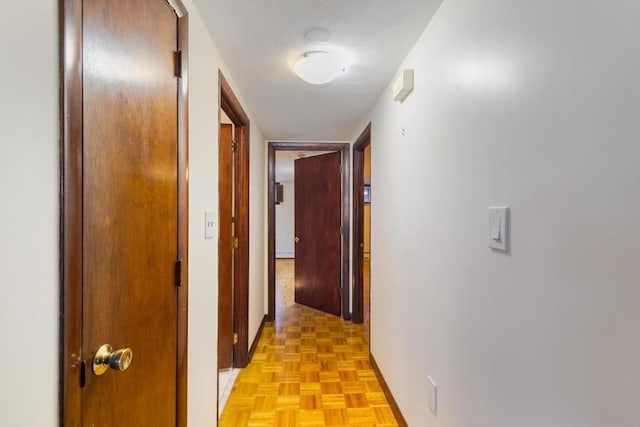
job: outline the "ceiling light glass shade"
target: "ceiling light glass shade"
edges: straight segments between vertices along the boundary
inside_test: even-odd
[[[352,63],[352,59],[348,52],[339,50],[323,51],[307,51],[299,57],[293,67],[296,74],[303,80],[311,84],[319,85],[328,83],[333,80],[346,71]]]

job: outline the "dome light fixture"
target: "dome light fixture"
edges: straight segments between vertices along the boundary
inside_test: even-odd
[[[305,33],[305,39],[313,45],[306,51],[298,57],[293,67],[294,72],[303,80],[308,83],[316,85],[322,85],[330,82],[348,70],[353,62],[353,58],[351,54],[344,49],[329,45],[328,43],[330,36],[328,30],[321,28],[313,28]]]

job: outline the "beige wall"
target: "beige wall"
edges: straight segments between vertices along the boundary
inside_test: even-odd
[[[0,345],[2,352],[0,367],[0,426],[55,426],[58,410],[58,324],[59,320],[58,215],[58,71],[57,0],[22,1],[22,0],[1,1],[0,26],[0,49],[5,57],[0,72],[0,141],[2,152],[0,156],[0,285],[5,303],[0,311]]]
[[[0,313],[0,337],[4,353],[0,375],[0,425],[14,427],[57,426],[58,400],[59,305],[58,244],[58,13],[56,0],[4,0],[0,17],[0,45],[4,54],[12,58],[12,67],[0,67],[3,87],[0,91],[0,139],[3,151],[0,161],[2,208],[0,212],[0,268],[7,303]],[[242,97],[191,1],[184,0],[190,12],[189,135],[189,210],[189,333],[188,414],[190,427],[216,426],[217,327],[217,239],[204,240],[204,214],[206,210],[217,211],[218,68],[222,68],[242,102]],[[250,267],[249,333],[252,340],[264,313],[265,263],[265,143],[253,119],[251,125],[250,204]],[[250,117],[252,112],[242,103]]]
[[[283,181],[283,202],[276,205],[276,226],[275,230],[276,236],[276,258],[293,258],[295,254],[294,233],[295,235],[295,185],[294,181]]]
[[[372,112],[372,174],[375,213],[372,219],[372,244],[377,262],[372,263],[371,318],[371,349],[410,426],[533,426],[627,426],[640,424],[640,262],[640,165],[640,113],[638,29],[640,2],[623,0],[487,1],[445,0],[401,68],[415,69],[415,90],[403,103],[393,102],[389,86]],[[488,206],[511,206],[511,253],[493,253],[488,246]],[[437,418],[428,409],[427,375],[432,377],[439,386]]]
[[[217,337],[217,239],[205,240],[203,234],[204,211],[218,211],[218,68],[222,70],[248,115],[252,119],[251,113],[209,34],[191,1],[187,0],[186,4],[190,12],[190,123],[190,163],[189,167],[190,187],[190,259],[189,274],[190,278],[189,319],[189,404],[188,409],[189,425],[194,427],[214,425],[216,417]],[[266,168],[265,143],[255,122],[251,120],[250,173],[250,243],[249,338],[252,342],[264,314],[265,265],[264,248],[265,187]]]

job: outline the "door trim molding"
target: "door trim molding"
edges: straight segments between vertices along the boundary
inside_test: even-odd
[[[235,168],[234,178],[237,182],[236,202],[234,211],[236,235],[238,239],[238,247],[234,252],[233,326],[234,332],[238,334],[238,342],[233,348],[233,366],[243,368],[248,364],[249,341],[248,334],[249,276],[249,173],[250,123],[249,118],[222,72],[219,70],[219,95],[218,122],[220,124],[220,112],[224,111],[234,124],[238,146],[237,152],[239,168]]]
[[[352,321],[359,324],[364,322],[363,267],[363,251],[361,250],[359,242],[364,242],[364,150],[370,145],[371,123],[369,123],[358,138],[353,147],[353,211],[353,239],[352,243],[353,269],[353,316]]]
[[[188,274],[189,220],[189,198],[188,167],[189,151],[188,130],[189,117],[188,113],[189,67],[189,20],[188,11],[181,0],[167,0],[176,12],[178,23],[178,49],[182,51],[181,76],[178,80],[178,210],[178,256],[186,267],[182,269],[182,286],[178,287],[177,364],[177,388],[176,427],[187,427],[188,351],[188,299],[189,279]]]
[[[82,356],[82,241],[83,195],[82,180],[83,156],[82,53],[82,2],[71,0],[59,0],[58,7],[60,68],[59,73],[60,89],[59,93],[60,129],[59,156],[60,178],[59,262],[61,294],[60,299],[59,410],[60,424],[64,426],[81,426],[81,380]],[[177,103],[178,107],[178,239],[177,255],[188,266],[188,39],[188,12],[181,0],[168,0],[169,5],[175,10],[178,27],[178,49],[182,50],[182,78],[178,79]],[[187,427],[187,370],[188,268],[182,268],[182,286],[178,288],[177,308],[176,427]]]
[[[82,327],[82,223],[83,214],[82,193],[82,131],[83,127],[82,108],[82,3],[71,0],[59,0],[59,21],[60,41],[59,45],[60,69],[60,181],[60,275],[61,285],[60,310],[60,333],[61,351],[59,363],[60,387],[59,393],[61,426],[81,426],[81,391],[80,387]]]
[[[350,199],[349,178],[349,169],[350,143],[282,142],[270,142],[268,144],[268,311],[267,315],[269,321],[273,321],[275,317],[275,230],[275,151],[341,151],[342,176],[341,221],[343,236],[341,248],[341,305],[342,317],[346,320],[351,320],[350,305],[349,267],[350,257]]]

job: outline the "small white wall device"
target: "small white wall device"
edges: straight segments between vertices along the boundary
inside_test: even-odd
[[[414,85],[414,69],[404,69],[401,73],[397,80],[393,83],[393,97],[394,101],[403,102],[409,94],[413,91]]]
[[[215,237],[216,229],[216,217],[214,213],[214,212],[209,211],[205,211],[205,239],[212,239]]]
[[[508,234],[509,226],[508,228],[509,211],[509,207],[489,207],[489,247],[496,250],[503,251],[507,251]]]

